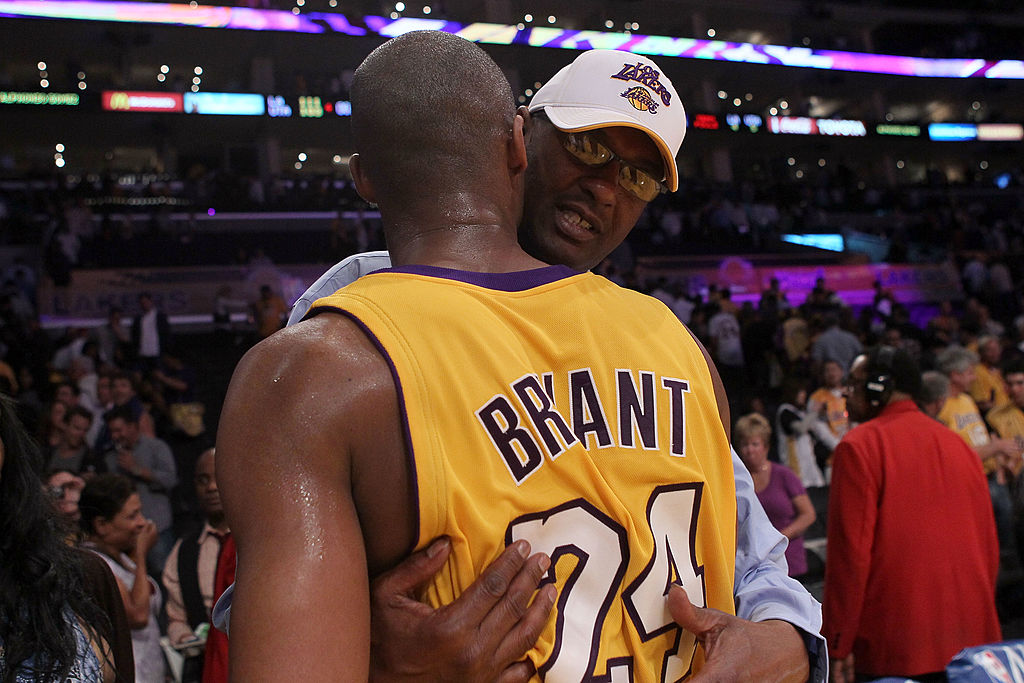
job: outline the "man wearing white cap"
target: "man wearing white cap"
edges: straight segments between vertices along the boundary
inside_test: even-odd
[[[548,263],[566,265],[580,272],[593,268],[627,237],[649,201],[678,187],[676,155],[686,131],[686,117],[676,90],[654,62],[642,56],[611,50],[594,50],[582,53],[538,91],[528,107],[519,108],[526,121],[527,166],[525,199],[518,240],[528,253]],[[787,577],[784,561],[785,539],[772,528],[755,497],[748,473],[733,453],[736,482],[738,531],[734,593],[740,618],[722,617],[722,630],[711,660],[741,672],[747,663],[735,659],[731,645],[767,644],[756,656],[763,661],[778,660],[780,674],[786,661],[803,655],[810,654],[811,680],[824,681],[826,655],[819,634],[821,622],[820,606],[801,585]],[[448,607],[442,627],[438,613],[428,614],[406,601],[398,601],[387,592],[408,593],[441,565],[420,556],[395,570],[395,580],[378,580],[374,597],[374,627],[382,637],[375,638],[375,658],[421,651],[423,638],[466,642],[481,631],[480,618],[459,611],[459,600]],[[288,324],[300,321],[313,301],[368,273],[391,265],[386,251],[352,256],[325,273],[296,303]],[[784,620],[800,629],[807,652],[796,637],[781,641],[754,622]],[[421,641],[416,648],[393,646],[414,637]],[[373,662],[388,669],[395,662]],[[722,413],[723,424],[729,425],[727,410]]]

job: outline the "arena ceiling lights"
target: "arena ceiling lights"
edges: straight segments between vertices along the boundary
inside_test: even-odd
[[[514,26],[478,22],[467,24],[442,20],[402,17],[395,19],[376,16],[349,19],[342,14],[313,12],[296,14],[290,11],[218,6],[191,6],[187,4],[90,0],[0,0],[0,16],[163,24],[198,27],[358,35],[374,34],[391,37],[415,30],[431,29],[449,32],[479,43],[573,49],[612,48],[648,55],[883,74],[923,77],[1009,79],[1024,79],[1024,60],[950,59],[922,58],[779,46],[614,32],[573,30],[540,26]]]

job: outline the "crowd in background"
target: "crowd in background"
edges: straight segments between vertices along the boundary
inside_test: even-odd
[[[383,248],[378,214],[357,196],[350,182],[340,174],[283,176],[267,179],[201,168],[182,179],[166,176],[113,174],[82,179],[55,177],[0,185],[0,244],[42,246],[47,274],[57,283],[66,283],[73,269],[130,266],[243,264],[262,256],[276,263],[334,262],[354,252]],[[963,183],[952,184],[940,175],[915,185],[895,187],[868,183],[841,164],[812,181],[790,181],[718,183],[701,179],[683,180],[680,192],[663,195],[651,203],[626,243],[630,257],[749,253],[793,253],[796,247],[783,241],[784,234],[833,233],[872,243],[877,251],[864,257],[891,263],[956,262],[959,268],[972,253],[981,253],[987,267],[1001,260],[1016,282],[1024,276],[1014,255],[1024,254],[1024,173],[1004,172],[1005,188],[996,187],[991,177],[966,174]],[[259,214],[274,211],[302,212],[293,224],[284,225],[280,216],[262,221]],[[849,256],[820,251],[825,263]],[[248,214],[225,227],[239,211]],[[975,276],[966,283],[975,289]],[[1005,284],[996,277],[993,286]]]
[[[0,273],[0,390],[12,397],[43,453],[45,489],[67,516],[82,519],[81,501],[91,501],[80,532],[87,545],[117,558],[112,567],[124,585],[150,585],[149,591],[129,589],[128,617],[138,641],[136,659],[157,661],[153,670],[162,672],[166,655],[153,645],[163,636],[181,645],[198,640],[196,614],[211,604],[217,563],[226,529],[218,515],[211,451],[219,407],[232,367],[208,368],[215,346],[233,347],[233,359],[250,344],[278,330],[287,314],[288,304],[268,285],[250,307],[248,322],[198,343],[172,330],[157,300],[142,291],[133,310],[110,309],[107,320],[95,327],[73,327],[58,333],[40,327],[35,293],[43,278],[55,278],[49,260],[41,269],[18,259]],[[913,312],[878,282],[870,305],[851,307],[821,278],[803,301],[795,301],[772,280],[756,300],[735,301],[727,286],[692,292],[684,279],[642,281],[622,262],[605,261],[599,271],[623,285],[644,291],[666,303],[709,349],[728,389],[737,449],[773,522],[792,540],[790,571],[810,585],[820,584],[824,569],[820,555],[803,551],[801,538],[820,544],[825,538],[832,449],[852,426],[844,408],[847,374],[856,355],[880,343],[907,350],[925,371],[925,393],[918,399],[923,411],[941,420],[944,406],[969,399],[978,411],[984,436],[973,446],[987,465],[1005,568],[1018,568],[1021,450],[1024,444],[1024,420],[1006,419],[1024,409],[1024,317],[1019,276],[989,243],[1009,249],[1023,238],[1019,207],[1006,221],[976,220],[984,211],[941,211],[980,248],[959,253],[964,298]],[[52,204],[60,227],[49,237],[58,244],[73,229],[82,239],[80,257],[96,234],[93,208],[81,198]],[[180,572],[182,547],[197,546],[186,562],[202,568],[202,591],[184,600]],[[132,513],[131,544],[118,545],[95,519]],[[716,214],[724,211],[718,198],[693,210],[699,230],[729,230]],[[337,257],[378,244],[368,234],[333,236]],[[1022,386],[1014,390],[1006,380],[1011,377]],[[192,677],[202,668],[192,660]]]

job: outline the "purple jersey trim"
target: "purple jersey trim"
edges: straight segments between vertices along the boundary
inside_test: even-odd
[[[362,320],[349,311],[331,306],[322,306],[313,310],[313,315],[325,312],[333,312],[344,316],[354,322],[373,344],[388,364],[395,385],[402,423],[402,430],[406,448],[413,498],[413,511],[416,532],[412,545],[406,553],[411,554],[420,543],[420,535],[419,502],[417,473],[410,429],[401,381],[396,367],[391,357],[381,342]]]
[[[561,265],[550,266],[524,271],[501,273],[481,273],[427,265],[410,265],[374,271],[378,273],[405,273],[459,281],[493,290],[510,292],[527,290],[579,274],[567,266]]]

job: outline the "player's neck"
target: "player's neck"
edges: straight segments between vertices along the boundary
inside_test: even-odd
[[[526,254],[517,243],[515,228],[509,228],[507,223],[481,218],[410,224],[408,230],[387,230],[389,248],[394,266],[413,265],[429,265],[476,272],[511,272],[544,267],[546,264]]]

